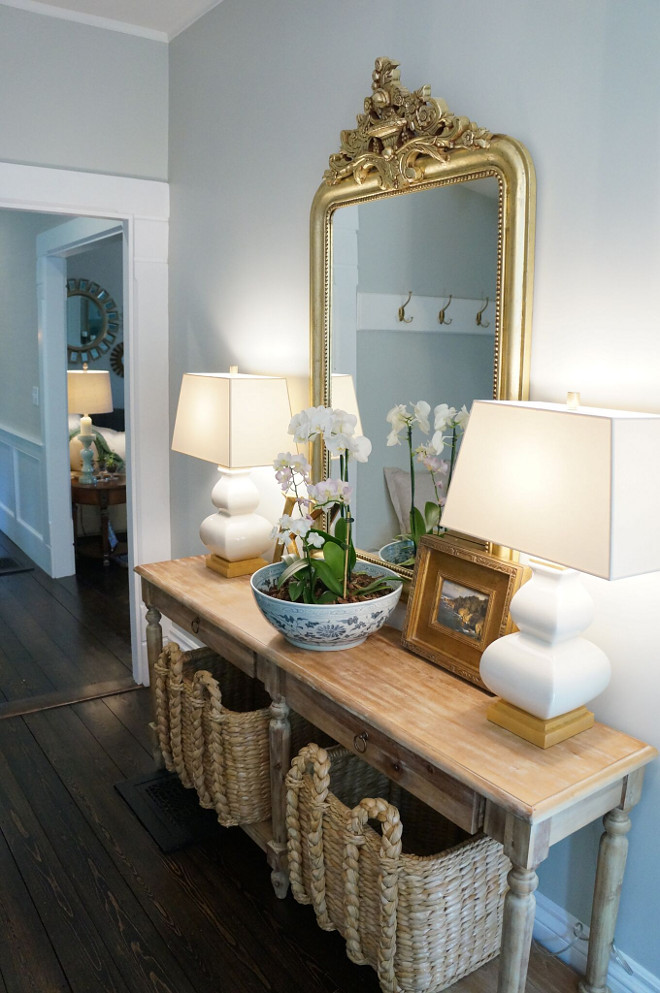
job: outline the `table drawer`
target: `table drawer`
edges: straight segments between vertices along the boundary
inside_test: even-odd
[[[365,721],[348,713],[342,707],[293,678],[285,680],[284,695],[289,706],[312,722],[345,747],[359,755],[367,762],[469,833],[474,833],[483,827],[484,802],[481,796],[443,771],[426,762],[419,756],[405,749]]]
[[[256,676],[256,662],[254,653],[240,641],[209,623],[194,610],[177,601],[153,585],[149,585],[148,589],[143,591],[145,602],[150,606],[154,607],[184,630],[190,633],[203,644],[215,651],[245,673],[252,677]]]

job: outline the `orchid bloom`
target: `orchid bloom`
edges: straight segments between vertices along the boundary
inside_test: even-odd
[[[308,487],[308,493],[309,497],[316,502],[317,506],[328,506],[337,504],[346,505],[349,503],[352,492],[351,486],[344,480],[334,478],[330,478]]]
[[[430,405],[425,401],[421,400],[413,405],[412,414],[406,404],[397,404],[386,414],[386,420],[392,425],[392,429],[387,438],[387,445],[392,446],[400,443],[399,434],[417,424],[424,433],[428,434],[430,427],[429,421]]]
[[[436,432],[446,430],[453,427],[453,423],[457,413],[455,408],[444,403],[437,405],[434,409],[434,428]]]
[[[312,440],[319,434],[329,434],[332,430],[334,418],[334,410],[321,406],[307,408],[294,416],[289,425],[288,432],[293,435],[296,442],[301,443]]]

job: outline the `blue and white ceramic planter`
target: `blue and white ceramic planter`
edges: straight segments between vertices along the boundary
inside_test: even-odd
[[[377,598],[349,604],[308,604],[283,600],[268,595],[264,590],[271,586],[285,567],[285,563],[279,562],[261,568],[251,576],[251,586],[258,606],[267,620],[294,646],[317,651],[336,651],[348,649],[358,645],[384,625],[394,610],[400,597],[402,584],[398,581],[390,593]],[[365,562],[359,562],[356,570],[370,575],[399,578],[395,572],[383,566]]]
[[[407,562],[415,557],[415,543],[410,539],[401,538],[390,542],[379,549],[379,555],[382,560],[393,565],[400,565]],[[412,565],[408,567],[412,568]]]

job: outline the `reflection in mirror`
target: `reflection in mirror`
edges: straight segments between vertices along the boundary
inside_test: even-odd
[[[408,447],[402,434],[402,444],[387,447],[387,413],[392,406],[426,400],[433,408],[442,402],[457,409],[493,395],[495,313],[492,301],[497,299],[498,181],[493,177],[424,190],[422,195],[382,199],[338,209],[333,216],[332,294],[331,305],[331,373],[350,373],[355,383],[363,432],[372,440],[373,450],[368,462],[352,468],[355,492],[351,505],[357,522],[355,540],[359,548],[375,553],[400,532],[408,532],[411,501]],[[416,465],[415,503],[423,512],[426,501],[435,501],[434,485],[428,470]],[[415,446],[431,441],[417,429],[413,439]],[[331,405],[343,406],[339,400],[333,381]],[[398,309],[409,298],[402,321]]]
[[[444,402],[458,409],[477,398],[524,399],[528,394],[535,196],[534,166],[524,146],[513,138],[494,134],[450,112],[444,102],[431,97],[429,85],[411,92],[401,85],[397,62],[379,57],[372,75],[372,90],[353,130],[341,132],[341,150],[332,156],[311,208],[312,404],[333,404],[331,376],[340,373],[353,376],[364,433],[374,444],[368,463],[357,466],[356,543],[366,558],[374,557],[383,544],[408,528],[410,481],[407,444],[387,447],[387,413],[396,403],[411,404],[423,399],[433,407]],[[318,478],[332,473],[331,463],[324,451],[314,451],[314,470]]]
[[[107,291],[94,282],[86,279],[69,278],[67,282],[67,346],[69,363],[85,363],[97,359],[110,349],[116,338],[120,327],[121,319],[116,303]]]

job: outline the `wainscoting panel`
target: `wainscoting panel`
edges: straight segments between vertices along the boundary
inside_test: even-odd
[[[26,553],[41,568],[48,572],[50,564],[50,552],[48,544],[45,498],[44,473],[45,469],[43,446],[4,429],[0,428],[0,529]]]

